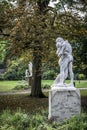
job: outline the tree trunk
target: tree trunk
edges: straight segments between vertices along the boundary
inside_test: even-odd
[[[39,46],[34,47],[33,56],[33,74],[32,81],[31,96],[34,97],[47,97],[45,96],[44,96],[43,92],[42,94],[41,83],[41,73],[42,59],[41,52],[42,54],[42,49],[40,41],[37,41],[36,44],[37,45]],[[37,2],[39,9],[40,13],[39,11],[40,15],[42,12],[42,15],[44,10],[48,5],[50,0],[46,0],[44,1],[38,0]],[[38,31],[38,35],[41,35],[39,33]]]
[[[39,46],[39,48],[35,48],[34,50],[33,57],[33,72],[32,81],[31,94],[30,96],[35,97],[42,97],[40,98],[45,97],[43,93],[42,94],[41,83],[41,69],[42,63],[41,62],[42,58],[40,53],[38,52],[41,51],[40,48]]]

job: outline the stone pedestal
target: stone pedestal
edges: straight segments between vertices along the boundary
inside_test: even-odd
[[[29,86],[32,86],[32,77],[29,77]]]
[[[74,87],[53,87],[49,92],[49,113],[48,118],[49,120],[64,121],[66,119],[68,119],[72,117],[73,116],[78,115],[80,114],[81,104],[80,95],[80,91]]]
[[[32,86],[32,77],[27,76],[26,78],[25,76],[25,80],[28,82],[28,86]]]

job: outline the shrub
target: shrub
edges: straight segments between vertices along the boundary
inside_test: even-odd
[[[46,80],[48,79],[53,80],[55,77],[55,71],[53,70],[47,70],[47,71],[43,73],[42,78]]]
[[[1,74],[0,77],[0,81],[3,81],[4,79],[3,74]]]
[[[29,118],[28,114],[27,114],[23,112],[19,109],[20,110],[15,111],[17,112],[12,113],[12,112],[8,110],[4,111],[3,112],[1,115],[0,119],[1,125],[1,130],[27,130],[27,127],[29,127]]]
[[[21,85],[17,85],[12,89],[17,90],[24,90],[29,89],[29,86],[26,84],[19,84]]]
[[[14,72],[5,72],[3,75],[4,80],[17,80],[18,79],[16,73]]]
[[[50,89],[52,87],[50,85],[46,84],[41,86],[43,87],[41,88],[46,89]]]
[[[30,115],[28,112],[28,114],[23,111],[23,113],[20,109],[15,112],[12,112],[8,110],[3,111],[0,116],[0,123],[1,127],[0,125],[1,130],[87,130],[87,114],[85,113],[82,114],[78,116],[74,117],[70,118],[72,119],[66,120],[63,122],[55,122],[55,121],[53,122],[48,120],[47,117],[48,115],[47,110],[41,111],[38,113]]]
[[[79,74],[78,77],[79,80],[85,80],[86,78],[84,74]]]
[[[25,75],[25,71],[27,67],[27,63],[23,64],[22,65],[23,61],[20,59],[16,59],[18,60],[14,60],[10,61],[10,62],[8,66],[5,71],[7,71],[3,74],[3,78],[6,80],[16,80],[23,79]]]

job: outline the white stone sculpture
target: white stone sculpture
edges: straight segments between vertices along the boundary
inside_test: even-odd
[[[27,78],[32,77],[32,62],[29,62],[28,67],[29,68],[25,70],[25,77],[29,77]]]
[[[29,72],[29,77],[32,77],[32,66],[33,68],[32,62],[29,62],[28,66]]]
[[[32,66],[33,68],[32,62],[29,62],[28,67],[28,69],[26,69],[25,74],[25,80],[28,81],[29,86],[32,86]]]
[[[73,80],[74,80],[74,76],[72,68],[73,57],[72,54],[72,48],[70,44],[67,40],[65,42],[63,38],[59,37],[56,39],[56,42],[57,52],[56,52],[59,58],[59,62],[58,63],[60,67],[60,73],[57,77],[54,82],[53,87],[59,87],[57,86],[62,87],[60,86],[66,87],[67,86],[74,87]],[[65,84],[65,81],[68,76],[68,72],[69,73],[71,82],[70,84]]]
[[[25,77],[29,77],[29,72],[27,68],[25,71]]]
[[[73,71],[72,68],[73,57],[72,54],[72,48],[68,41],[64,41],[64,39],[60,37],[56,39],[57,54],[59,58],[59,62],[58,63],[60,67],[60,73],[55,80],[52,86],[52,88],[49,92],[49,112],[48,119],[51,120],[60,121],[64,121],[65,119],[69,119],[73,116],[79,115],[81,110],[81,106],[80,93],[79,89],[77,89],[75,88],[73,83],[74,77]],[[68,72],[69,73],[71,82],[69,83],[71,84],[65,84],[65,81],[68,76]]]

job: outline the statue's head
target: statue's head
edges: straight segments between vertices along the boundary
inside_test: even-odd
[[[56,40],[56,47],[61,46],[62,46],[62,45],[64,41],[65,40],[61,37],[58,37]]]

